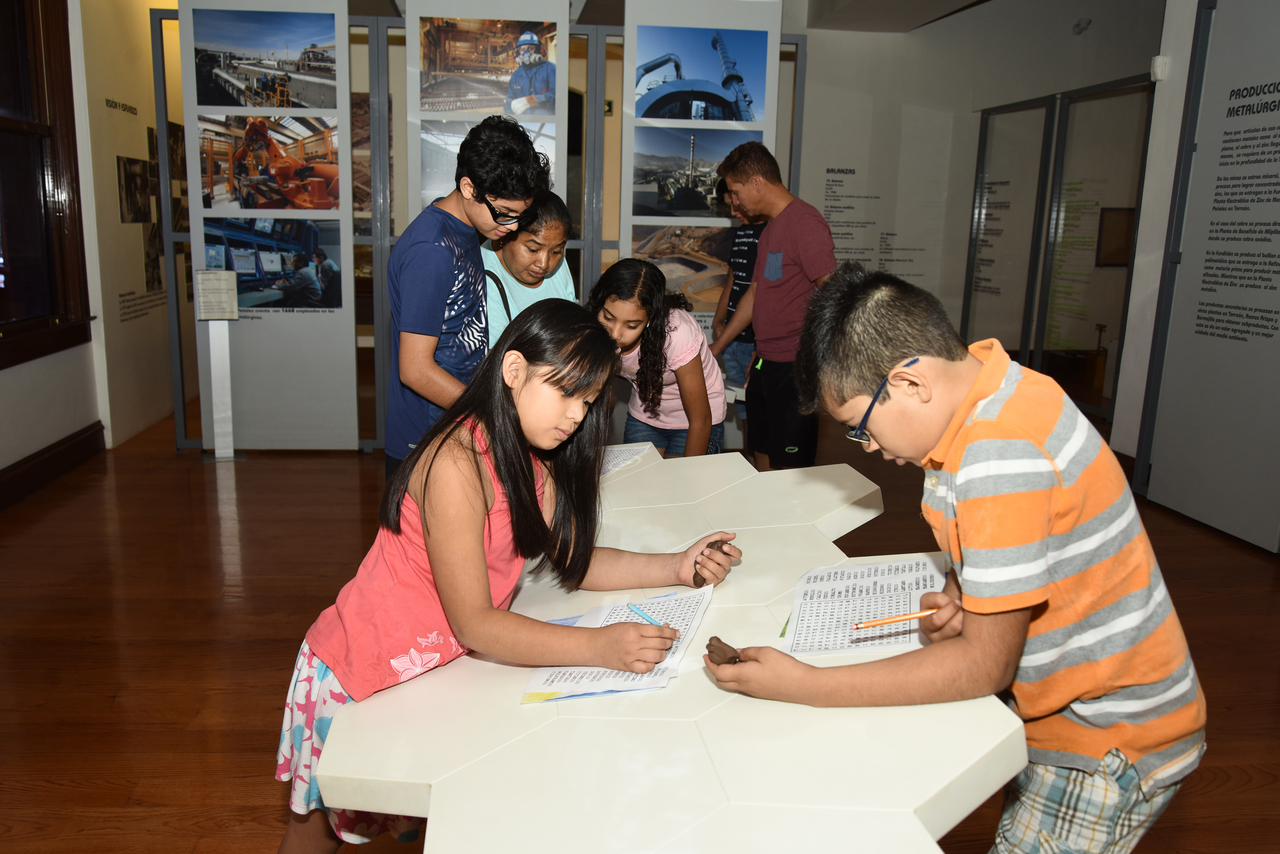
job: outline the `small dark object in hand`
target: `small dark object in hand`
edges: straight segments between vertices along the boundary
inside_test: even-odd
[[[718,665],[739,663],[740,659],[738,650],[721,641],[718,637],[712,636],[707,643],[707,649],[711,662]]]
[[[713,550],[719,550],[723,553],[723,547],[727,541],[719,540],[713,540],[708,543],[705,548]],[[693,586],[698,589],[706,584],[706,579],[699,573],[695,569],[693,580]]]

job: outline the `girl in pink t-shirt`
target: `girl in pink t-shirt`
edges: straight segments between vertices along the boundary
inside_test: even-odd
[[[588,307],[618,344],[623,374],[633,385],[624,435],[625,443],[649,441],[665,456],[690,456],[721,452],[726,409],[723,375],[696,320],[689,312],[692,306],[683,294],[667,290],[664,274],[652,263],[632,258],[616,262],[601,277],[590,294]]]
[[[336,708],[430,671],[472,650],[507,661],[529,665],[588,665],[644,673],[664,658],[678,632],[668,627],[631,622],[592,629],[552,625],[508,611],[525,558],[542,555],[535,572],[549,569],[565,589],[620,589],[693,584],[695,571],[712,584],[722,581],[740,550],[710,553],[708,542],[735,536],[722,532],[707,535],[681,554],[643,555],[594,546],[599,520],[599,479],[611,412],[610,384],[618,369],[615,345],[588,310],[572,302],[552,298],[526,309],[508,326],[458,400],[417,444],[385,488],[377,538],[356,574],[310,628],[299,654],[286,702],[276,778],[291,782],[291,817],[280,852],[334,852],[345,842],[360,843],[388,830],[404,842],[417,838],[423,819],[326,808],[313,775]]]

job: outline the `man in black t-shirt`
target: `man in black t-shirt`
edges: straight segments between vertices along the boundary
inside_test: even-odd
[[[723,177],[717,185],[717,196],[743,224],[735,229],[729,260],[731,282],[722,292],[713,320],[712,329],[715,339],[710,347],[712,354],[722,358],[727,386],[743,389],[754,348],[754,332],[751,325],[752,297],[744,304],[740,301],[750,288],[756,261],[758,240],[767,223],[767,217],[747,218],[733,205]],[[745,399],[739,391],[735,406],[737,417],[745,432],[746,424],[746,410]]]

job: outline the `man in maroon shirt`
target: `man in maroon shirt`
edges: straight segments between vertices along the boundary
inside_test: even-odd
[[[818,415],[801,415],[792,371],[809,297],[836,268],[832,237],[826,221],[814,207],[792,195],[782,183],[777,161],[764,145],[753,141],[737,146],[721,163],[717,172],[724,178],[732,201],[744,217],[764,216],[770,221],[760,236],[753,282],[741,299],[735,320],[754,324],[756,355],[748,375],[747,412],[751,430],[748,439],[758,470],[812,466],[815,460],[818,432]]]

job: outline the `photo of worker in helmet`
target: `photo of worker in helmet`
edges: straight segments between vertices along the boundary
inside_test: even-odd
[[[547,60],[541,40],[533,31],[524,31],[517,40],[515,58],[516,66],[509,80],[505,108],[506,114],[523,116],[534,115],[554,115],[555,109],[556,69],[554,63]]]
[[[515,116],[549,114],[554,112],[555,84],[555,63],[557,59],[557,24],[553,21],[421,17],[419,21],[421,90],[420,109],[428,113],[504,113]]]

